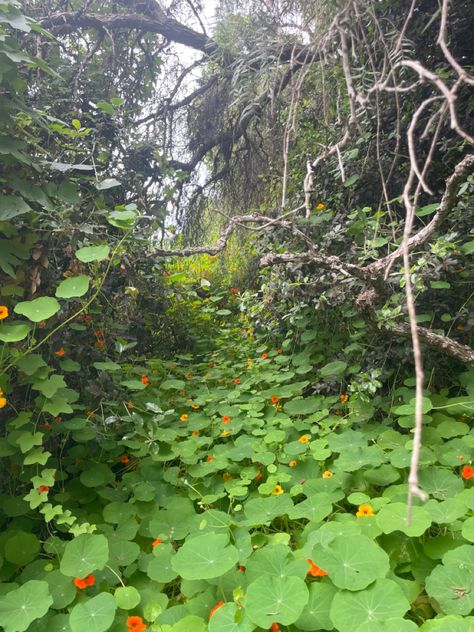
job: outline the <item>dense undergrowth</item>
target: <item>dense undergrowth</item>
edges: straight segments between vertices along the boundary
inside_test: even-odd
[[[65,120],[41,98],[41,90],[63,96],[72,90],[57,71],[67,74],[71,58],[58,56],[55,70],[22,43],[30,31],[53,38],[21,13],[18,3],[0,0],[0,591],[0,628],[7,632],[290,632],[330,630],[337,632],[470,632],[474,625],[474,505],[471,422],[474,414],[474,370],[460,361],[425,352],[427,370],[419,483],[429,496],[427,503],[416,502],[407,520],[407,481],[413,441],[415,391],[410,346],[395,338],[385,346],[380,321],[366,321],[353,305],[362,286],[319,275],[299,264],[285,272],[260,269],[256,262],[266,247],[285,253],[289,239],[276,229],[271,236],[233,237],[225,255],[190,257],[176,261],[150,253],[150,235],[163,226],[129,199],[131,191],[108,173],[108,151],[100,134],[118,122],[122,99],[96,100],[79,121],[58,98]],[[422,308],[417,319],[467,345],[472,338],[468,260],[473,248],[467,220],[471,175],[463,184],[451,218],[458,231],[439,237],[413,264],[413,280]],[[294,220],[313,240],[326,239],[343,251],[349,243],[363,261],[378,258],[380,248],[396,248],[396,239],[378,236],[383,212],[352,200],[349,184],[324,193],[310,218]],[[379,312],[381,322],[403,318],[400,273],[394,274],[397,291]],[[89,165],[88,140],[100,145],[96,163]],[[420,218],[434,214],[437,202],[421,208]],[[131,174],[134,189],[141,175]]]
[[[281,340],[254,331],[245,307],[251,299],[236,288],[210,292],[201,298],[190,285],[180,283],[183,272],[170,271],[170,311],[193,311],[202,350],[166,359],[124,351],[124,341],[110,339],[109,323],[94,305],[74,317],[69,335],[91,340],[97,358],[85,358],[64,332],[43,343],[43,353],[10,351],[18,374],[17,388],[29,405],[5,415],[7,433],[0,443],[4,476],[8,473],[9,488],[2,493],[1,577],[0,620],[6,632],[29,630],[52,632],[143,630],[170,632],[281,630],[395,631],[405,630],[466,631],[472,628],[473,586],[474,493],[471,487],[472,436],[467,423],[474,401],[474,371],[460,375],[464,394],[426,393],[424,445],[421,457],[421,483],[430,496],[427,504],[414,506],[411,524],[407,524],[407,476],[412,444],[414,389],[410,378],[386,396],[352,395],[347,388],[350,367],[342,360],[315,363],[321,340],[313,345],[311,317],[303,311]],[[88,374],[101,390],[100,406],[93,392],[80,389],[81,375]],[[44,300],[29,318],[41,322],[49,317]],[[106,251],[77,251],[81,260],[107,257]],[[0,324],[3,337],[21,324],[9,324],[11,314]],[[13,309],[22,314],[35,305],[34,301]],[[320,383],[326,384],[326,394],[312,394]],[[69,308],[79,299],[68,297]]]

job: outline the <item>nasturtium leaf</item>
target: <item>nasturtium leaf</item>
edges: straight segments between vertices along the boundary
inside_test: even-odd
[[[130,518],[136,515],[137,511],[136,506],[129,503],[114,501],[105,506],[103,510],[103,517],[106,522],[114,524],[126,524]]]
[[[295,622],[300,617],[309,597],[308,589],[304,581],[298,577],[293,576],[280,578],[263,575],[250,584],[247,589],[246,604],[246,613],[251,621],[262,628],[267,629],[275,622],[285,625],[289,625]]]
[[[373,621],[365,622],[358,627],[354,632],[415,632],[420,629],[414,622],[406,619],[398,618],[392,618],[385,621]]]
[[[62,371],[67,372],[76,372],[80,371],[81,367],[81,365],[77,362],[69,358],[65,359],[60,362],[60,367]]]
[[[131,586],[127,586],[125,587],[119,587],[115,589],[114,596],[115,600],[118,608],[128,610],[135,608],[140,603],[141,599],[140,593],[135,587]]]
[[[24,316],[33,322],[38,322],[49,319],[51,317],[59,311],[61,307],[59,303],[55,298],[49,297],[42,297],[33,300],[17,303],[14,308],[14,312]]]
[[[171,628],[170,632],[207,632],[207,627],[206,623],[203,618],[193,615],[188,615],[179,621]]]
[[[108,371],[116,371],[121,369],[120,365],[116,363],[111,361],[106,361],[108,362],[94,362],[93,365],[97,370]]]
[[[50,451],[45,451],[42,447],[38,447],[33,449],[25,456],[23,461],[25,465],[29,465],[38,464],[45,465],[51,455]]]
[[[124,539],[114,538],[109,541],[109,545],[110,563],[119,566],[128,566],[134,562],[138,557],[140,553],[140,549],[137,543],[128,541]]]
[[[462,529],[462,537],[471,542],[474,542],[474,516],[472,516],[466,520],[463,524]]]
[[[38,538],[34,534],[21,531],[13,535],[6,540],[4,547],[4,555],[6,560],[18,566],[24,566],[34,560],[40,550],[40,544]]]
[[[115,476],[110,467],[103,463],[97,463],[92,465],[83,471],[80,476],[80,480],[83,485],[87,487],[97,487],[110,484],[115,480]]]
[[[427,594],[438,602],[444,613],[450,614],[469,615],[474,608],[474,575],[471,568],[462,567],[454,563],[448,563],[436,566],[432,572],[426,579],[425,585]]]
[[[278,577],[283,577],[289,574],[298,574],[296,573],[287,573],[288,559],[291,551],[289,547],[282,543],[266,546],[259,549],[250,557],[246,563],[246,577],[247,581],[251,582],[261,576],[266,575]],[[302,576],[304,577],[307,569],[306,563],[304,569]]]
[[[85,275],[79,275],[79,276],[68,278],[62,281],[56,290],[55,297],[68,299],[71,298],[80,297],[86,294],[89,288],[89,278]]]
[[[301,615],[295,624],[297,629],[306,632],[325,630],[333,630],[333,624],[329,616],[330,607],[337,590],[331,583],[312,582],[309,587],[309,599]]]
[[[257,525],[267,524],[277,517],[289,514],[293,507],[293,503],[290,497],[286,494],[275,496],[270,496],[266,498],[256,498],[247,502],[245,506],[245,513],[246,519],[245,524],[250,525]]]
[[[334,361],[327,364],[320,369],[320,375],[323,377],[337,377],[343,374],[347,367],[347,363],[343,361]]]
[[[78,259],[84,263],[89,263],[95,261],[100,261],[106,259],[109,255],[110,249],[108,245],[105,244],[101,245],[84,247],[76,251],[75,255]]]
[[[292,415],[304,415],[311,414],[321,409],[322,405],[321,398],[315,397],[309,397],[305,398],[295,398],[285,402],[284,409],[285,413]]]
[[[163,381],[160,386],[161,389],[168,390],[181,390],[185,388],[185,382],[181,380],[173,379],[170,379]]]
[[[454,474],[448,469],[436,467],[422,468],[419,475],[419,484],[423,490],[438,500],[445,500],[454,496],[463,491],[464,487],[462,479]]]
[[[379,579],[366,589],[357,592],[345,591],[337,592],[333,600],[330,611],[330,617],[335,628],[340,632],[352,632],[365,623],[376,621],[385,621],[391,618],[403,618],[410,605],[401,588],[394,581],[386,579]]]
[[[427,510],[432,518],[433,522],[440,524],[449,524],[454,522],[460,518],[465,514],[465,505],[459,498],[450,498],[442,502],[439,502],[434,499],[430,499],[424,506]]]
[[[167,583],[176,578],[177,573],[172,566],[172,559],[175,555],[171,544],[166,544],[161,544],[153,550],[153,557],[148,564],[146,571],[147,575],[153,580],[160,583]]]
[[[25,322],[20,324],[2,324],[0,327],[0,341],[7,343],[12,343],[20,341],[27,337],[27,336],[31,330],[31,326]]]
[[[422,632],[471,632],[474,628],[474,617],[463,617],[456,615],[450,615],[446,616],[441,616],[434,619],[430,619],[424,622],[419,629]]]
[[[15,362],[16,366],[24,373],[29,376],[30,376],[37,372],[39,369],[47,366],[44,360],[41,355],[37,354],[30,353],[22,357]],[[30,325],[25,325],[29,328],[30,328]],[[0,326],[0,331],[2,329]]]
[[[72,577],[76,577],[83,578],[94,571],[103,569],[109,557],[109,550],[107,538],[103,535],[86,534],[82,534],[67,543],[65,549],[60,565],[60,569],[63,574]]]
[[[48,584],[44,581],[30,580],[18,588],[0,597],[0,620],[5,632],[24,632],[30,625],[34,621],[44,616],[53,602],[53,598],[49,593],[49,589]]]
[[[297,519],[305,518],[315,523],[321,521],[332,512],[332,502],[328,494],[323,493],[311,494],[308,498],[297,504],[290,510],[289,515],[290,519],[299,520]]]
[[[76,604],[70,613],[69,622],[72,632],[106,632],[112,624],[115,617],[116,605],[114,597],[108,593],[101,593],[96,596],[84,602]]]
[[[228,544],[229,537],[225,534],[211,534],[203,535],[187,540],[172,559],[171,564],[173,569],[184,579],[210,579],[221,576],[232,568],[238,562],[238,550],[232,545]]]
[[[249,621],[246,615],[239,609],[235,603],[231,602],[223,605],[215,612],[209,621],[208,628],[209,632],[251,632],[255,629],[255,625]]]
[[[54,570],[48,573],[47,573],[44,579],[48,584],[50,593],[53,599],[53,603],[51,607],[57,610],[61,610],[73,602],[77,595],[77,590],[71,578],[64,575],[58,570]]]
[[[39,433],[32,433],[26,431],[21,433],[16,437],[15,442],[20,448],[21,452],[24,453],[28,452],[32,447],[41,445],[43,441],[43,434],[38,432]]]
[[[315,545],[312,554],[313,563],[326,570],[333,584],[340,588],[351,590],[361,590],[377,579],[385,577],[389,569],[389,556],[375,542],[363,535],[348,536],[338,536],[324,548]]]
[[[422,535],[430,526],[432,521],[429,513],[424,507],[416,506],[412,507],[411,524],[407,523],[407,505],[404,503],[391,503],[386,505],[377,513],[376,518],[377,525],[387,534],[398,530],[412,537],[417,537]]]

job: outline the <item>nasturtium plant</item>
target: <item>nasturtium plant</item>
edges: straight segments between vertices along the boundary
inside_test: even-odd
[[[41,297],[30,301],[20,302],[15,305],[14,309],[15,313],[19,314],[24,316],[33,322],[37,323],[49,319],[59,311],[61,307],[59,303],[55,298],[49,297]]]
[[[109,547],[107,539],[104,535],[86,534],[82,534],[67,543],[64,550],[60,565],[60,569],[63,574],[72,577],[78,577],[82,578],[96,570],[103,569],[109,557]]]
[[[171,566],[179,575],[185,579],[193,580],[206,579],[211,579],[222,575],[236,565],[238,560],[238,553],[236,548],[230,543],[227,534],[211,534],[201,535],[187,540],[171,560]]]
[[[5,628],[5,632],[24,632],[30,625],[34,621],[44,616],[53,602],[53,598],[50,593],[48,584],[44,581],[36,580],[31,580],[1,596],[0,597],[0,617],[1,625]]]
[[[106,244],[102,244],[100,245],[92,246],[88,246],[81,248],[76,251],[75,255],[81,262],[86,263],[90,263],[96,261],[101,261],[108,258],[110,251],[110,247]]]
[[[109,630],[115,616],[116,607],[116,603],[114,598],[111,594],[103,592],[88,600],[83,603],[79,603],[74,606],[69,617],[69,624],[72,632],[82,632],[85,630],[92,632],[105,632]]]
[[[248,586],[247,591],[245,610],[251,621],[263,628],[269,628],[275,621],[285,625],[289,625],[295,622],[300,616],[309,598],[308,589],[303,580],[295,576],[283,577],[275,577],[268,575],[262,575]]]
[[[66,299],[80,297],[86,294],[89,288],[90,279],[85,275],[80,275],[78,276],[68,278],[61,282],[57,288],[55,294],[57,298],[62,298]]]

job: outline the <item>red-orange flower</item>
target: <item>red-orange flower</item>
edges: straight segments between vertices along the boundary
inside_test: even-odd
[[[55,422],[57,423],[61,423],[62,421],[62,417],[60,416],[56,416],[54,419]]]
[[[268,358],[268,354],[266,353],[262,353],[261,356],[262,359],[266,359]]]
[[[90,324],[94,321],[93,320],[91,315],[85,315],[83,319],[84,322],[88,324]]]
[[[86,587],[93,586],[95,583],[95,577],[93,574],[89,574],[84,578],[74,578],[73,582],[75,586],[79,589],[85,589]]]
[[[0,320],[2,320],[8,317],[9,315],[8,307],[4,306],[0,306]]]
[[[149,383],[149,379],[146,375],[142,375],[140,379],[141,379],[142,385],[143,383],[146,387]]]
[[[211,610],[209,614],[209,619],[213,618],[212,617],[218,609],[224,605],[226,603],[223,601],[219,601]]]
[[[315,564],[313,562],[311,559],[307,559],[307,561],[310,565],[310,567],[307,573],[314,577],[325,576],[329,574],[324,570],[319,567]]]
[[[238,571],[243,572],[247,571],[246,570],[246,566],[241,565],[238,567]]]
[[[271,400],[272,404],[273,402],[274,404],[279,402],[279,397],[276,395],[272,395]]]
[[[143,619],[139,616],[131,616],[127,618],[127,626],[130,632],[143,632],[147,629],[147,625],[143,621]]]
[[[278,354],[282,354],[283,353],[283,349],[282,348],[278,348],[277,351]]]
[[[95,345],[96,347],[101,348],[105,347],[105,340],[101,339],[97,339],[99,340],[96,340]]]
[[[234,382],[237,384],[240,384],[241,383],[241,379],[239,378],[235,378]]]
[[[255,480],[258,481],[263,477],[263,475],[261,471],[258,471],[255,477]]]
[[[130,459],[128,455],[124,454],[125,455],[121,455],[119,461],[123,464],[128,464]]]
[[[159,538],[158,538],[152,542],[152,548],[154,548],[162,543],[162,540]]]
[[[44,492],[48,492],[50,488],[48,487],[50,486],[42,485],[37,488],[38,495],[39,494]]]
[[[206,457],[206,461],[208,462],[210,462],[214,459],[214,455],[209,455]]]
[[[464,466],[461,472],[461,476],[466,480],[470,480],[474,475],[474,469],[470,466]]]
[[[278,624],[279,623],[273,622],[269,630],[269,632],[281,632],[281,629]]]
[[[223,416],[222,419],[222,423],[227,424],[231,422],[231,418],[228,416]]]
[[[65,351],[64,347],[62,347],[53,353],[59,357],[61,357],[65,355]]]
[[[237,288],[230,288],[231,293],[237,294],[239,293],[239,289]]]

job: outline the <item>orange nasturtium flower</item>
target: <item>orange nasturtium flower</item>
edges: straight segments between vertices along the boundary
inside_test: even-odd
[[[324,210],[325,206],[326,205],[322,203],[318,203],[316,206],[316,210],[320,211],[323,210]]]
[[[309,442],[309,435],[302,435],[298,440],[299,443],[305,444]]]
[[[356,517],[364,517],[373,516],[374,512],[372,506],[368,504],[363,504],[358,507],[358,511],[356,513]]]
[[[142,375],[140,379],[143,385],[144,384],[145,386],[149,385],[149,379],[147,375]]]
[[[255,480],[258,481],[263,477],[263,475],[261,471],[258,471],[255,477]]]
[[[276,484],[273,491],[272,490],[272,495],[280,495],[284,493],[284,491],[281,485],[277,484]]]
[[[266,353],[262,353],[261,356],[262,359],[266,359],[268,358],[268,354]]]
[[[297,466],[297,461],[295,460],[291,460],[288,464],[288,466],[292,468]]]
[[[464,466],[461,472],[462,479],[469,480],[474,477],[474,469],[470,466],[465,465],[467,466]]]
[[[239,378],[235,378],[234,382],[239,385],[241,383],[241,379]]]
[[[162,541],[159,537],[152,542],[152,548],[154,548],[159,545],[162,544]]]
[[[147,625],[143,621],[143,619],[139,616],[131,616],[127,618],[127,626],[130,632],[143,632],[147,629]]]
[[[193,430],[191,434],[193,435],[191,436],[200,436],[200,430],[198,429],[194,430]]]
[[[283,349],[282,348],[278,348],[277,351],[278,354],[282,354],[283,353]]]
[[[280,628],[278,623],[274,622],[271,626],[269,630],[269,632],[281,632],[281,628]]]
[[[1,409],[5,407],[7,403],[7,399],[3,396],[2,392],[0,392],[0,409]]]
[[[325,478],[330,478],[334,475],[332,471],[327,470],[323,472],[322,477]]]
[[[195,404],[195,403],[191,405],[191,408],[195,410],[197,410],[201,407],[200,406],[199,404]]]
[[[184,422],[188,421],[189,417],[189,415],[185,413],[183,413],[180,417],[180,421]]]
[[[311,559],[307,559],[307,561],[310,565],[310,567],[307,573],[314,577],[325,576],[329,575],[328,574],[327,572],[316,565],[316,563],[315,565]]]
[[[48,492],[50,488],[48,487],[50,486],[42,485],[37,488],[38,495],[44,492]]]
[[[272,395],[271,398],[271,402],[274,404],[279,402],[279,397],[276,395]]]
[[[342,393],[339,397],[341,403],[344,405],[348,402],[349,398],[349,395],[345,393]]]
[[[225,416],[222,417],[222,423],[227,424],[231,422],[231,418],[230,417],[225,415]]]
[[[223,601],[219,601],[211,610],[209,614],[209,619],[213,618],[212,617],[218,609],[224,605],[226,603]]]
[[[210,462],[214,459],[215,455],[208,455],[206,458],[206,462]]]
[[[59,357],[60,357],[64,356],[66,352],[65,351],[64,347],[62,347],[53,353]]]
[[[2,320],[8,317],[9,315],[8,307],[1,305],[0,308],[0,320]]]
[[[93,574],[89,574],[84,578],[74,578],[73,582],[75,586],[79,589],[85,589],[86,587],[93,586],[95,583],[95,577]]]
[[[128,464],[130,459],[129,460],[129,456],[125,454],[124,454],[120,456],[120,459],[119,459],[122,464]]]

